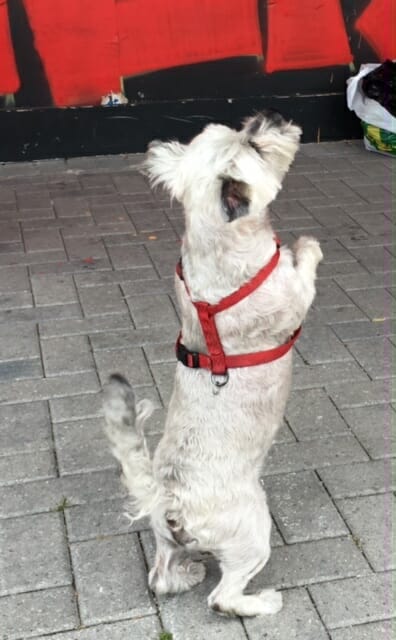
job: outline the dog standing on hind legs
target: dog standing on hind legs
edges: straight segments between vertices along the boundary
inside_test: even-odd
[[[282,595],[271,588],[249,596],[243,592],[249,581],[264,567],[269,558],[271,521],[265,494],[259,480],[264,459],[281,424],[291,380],[292,346],[315,295],[316,268],[323,255],[316,239],[301,236],[292,250],[277,245],[267,207],[275,198],[297,150],[302,130],[276,113],[266,111],[247,120],[239,132],[222,125],[211,124],[188,144],[155,142],[150,145],[144,166],[152,184],[164,186],[184,207],[186,230],[181,247],[181,262],[174,282],[182,316],[182,332],[177,344],[178,363],[164,433],[152,460],[147,450],[144,435],[144,422],[152,410],[147,401],[135,404],[133,391],[126,380],[118,375],[112,376],[105,390],[104,404],[108,435],[123,471],[123,480],[131,496],[131,515],[135,518],[149,515],[156,540],[156,559],[149,576],[150,587],[160,594],[184,591],[204,580],[204,564],[192,560],[193,551],[211,552],[220,563],[222,578],[207,600],[211,609],[229,615],[251,616],[277,613],[282,607]]]

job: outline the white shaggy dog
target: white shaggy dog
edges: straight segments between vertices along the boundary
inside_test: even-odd
[[[114,453],[122,465],[124,481],[133,499],[132,517],[150,516],[157,544],[155,564],[149,575],[150,586],[159,594],[186,590],[203,580],[205,573],[203,564],[193,561],[190,554],[195,550],[211,552],[220,562],[222,577],[207,602],[216,611],[231,615],[250,616],[276,613],[282,606],[281,594],[271,588],[249,596],[243,593],[246,585],[264,566],[269,559],[271,521],[265,495],[259,479],[263,461],[281,423],[290,386],[293,353],[290,349],[286,354],[268,363],[229,369],[227,377],[214,375],[205,368],[190,368],[178,362],[164,433],[152,461],[146,447],[142,425],[152,409],[146,401],[135,405],[132,389],[120,375],[112,376],[105,392],[105,414]],[[162,184],[184,206],[186,230],[181,249],[184,281],[176,276],[176,291],[182,315],[182,341],[187,350],[208,353],[194,301],[205,301],[212,305],[228,296],[254,277],[275,256],[276,244],[267,208],[280,189],[282,181],[298,149],[300,129],[277,114],[268,111],[247,120],[240,132],[221,125],[210,125],[188,145],[155,142],[150,145],[144,167],[153,185]],[[292,251],[286,247],[281,248],[277,265],[266,279],[246,297],[216,316],[216,324],[225,354],[246,354],[271,349],[287,342],[303,320],[314,298],[316,269],[322,255],[318,241],[309,237],[300,237]]]

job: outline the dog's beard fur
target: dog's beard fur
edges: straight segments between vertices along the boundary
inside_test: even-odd
[[[204,568],[190,559],[191,550],[210,551],[220,560],[223,578],[209,597],[209,605],[220,612],[239,615],[255,615],[277,612],[281,606],[280,594],[270,590],[254,595],[243,595],[246,584],[268,561],[271,520],[259,477],[265,456],[281,423],[290,385],[292,357],[290,353],[269,364],[230,370],[229,382],[218,395],[213,395],[210,372],[202,369],[189,369],[178,363],[163,437],[151,462],[144,443],[141,412],[134,418],[133,392],[126,381],[114,377],[106,390],[105,411],[114,452],[122,465],[125,483],[134,501],[134,516],[150,515],[157,543],[156,564],[150,573],[150,585],[159,593],[182,591],[204,579]],[[162,185],[184,205],[186,231],[182,245],[183,270],[192,299],[215,303],[250,279],[274,255],[275,243],[267,208],[276,195],[298,148],[300,129],[277,114],[264,113],[248,119],[239,132],[220,125],[210,125],[188,145],[172,142],[151,144],[147,155],[145,170],[153,185]],[[248,297],[215,317],[225,353],[234,354],[260,351],[283,343],[302,322],[314,298],[316,267],[322,256],[316,239],[299,238],[294,251],[282,247],[279,265],[268,279]],[[176,279],[176,290],[182,315],[183,342],[189,350],[207,351],[195,309],[183,283]]]

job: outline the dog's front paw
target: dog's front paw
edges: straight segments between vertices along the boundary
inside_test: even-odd
[[[323,258],[323,254],[319,242],[314,237],[308,236],[301,236],[294,245],[293,249],[296,256],[297,263],[309,255],[312,258],[316,266]]]

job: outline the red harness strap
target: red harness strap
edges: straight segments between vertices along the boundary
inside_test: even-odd
[[[201,301],[191,301],[196,308],[209,355],[188,350],[181,342],[182,336],[180,332],[176,345],[176,357],[186,366],[192,368],[207,368],[216,376],[226,376],[228,368],[235,368],[251,366],[271,362],[283,356],[290,350],[300,334],[301,327],[297,329],[286,343],[268,350],[245,354],[225,355],[217,329],[215,319],[216,314],[234,305],[245,298],[262,284],[277,266],[280,255],[279,245],[277,241],[277,249],[270,261],[249,281],[243,285],[239,289],[212,305]],[[188,288],[184,280],[181,260],[176,267],[177,276],[183,281],[189,294]]]

